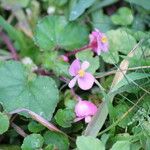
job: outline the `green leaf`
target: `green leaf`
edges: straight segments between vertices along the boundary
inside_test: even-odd
[[[129,25],[133,22],[133,17],[132,13],[130,9],[126,7],[120,7],[122,8],[118,9],[117,13],[111,16],[111,19],[114,24],[119,25],[126,25],[124,26]]]
[[[35,41],[40,48],[47,50],[51,50],[55,48],[59,47],[63,48],[67,50],[78,48],[86,44],[88,39],[88,32],[86,26],[83,26],[76,23],[68,23],[64,17],[62,16],[48,16],[39,21],[39,22],[36,27],[34,37]]]
[[[105,32],[109,30],[113,27],[113,25],[110,19],[111,18],[106,15],[104,15],[104,13],[102,11],[98,10],[99,11],[94,11],[92,14],[92,22],[93,28],[98,28],[100,31]]]
[[[2,2],[2,7],[6,8],[7,9],[13,9],[11,8],[16,9],[14,8],[18,9],[16,8],[22,8],[23,6],[23,8],[27,6],[30,0],[12,0],[14,1],[10,0],[0,0],[1,4]]]
[[[73,7],[70,13],[69,20],[72,21],[76,19],[81,15],[83,14],[86,9],[92,5],[95,1],[96,0],[85,0],[87,1],[83,0],[78,0],[74,6]]]
[[[32,135],[28,135],[27,138],[26,136],[21,147],[22,149],[23,150],[40,150],[38,149],[42,148],[44,140],[42,136],[39,134],[30,134]]]
[[[117,141],[112,147],[110,150],[130,150],[130,142],[128,141]]]
[[[69,72],[68,71],[69,67],[69,63],[68,62],[64,62],[61,58],[56,51],[52,52],[45,52],[43,58],[42,56],[42,60],[44,68],[51,70],[53,70],[54,73],[58,76],[69,76]]]
[[[135,4],[140,6],[148,10],[150,10],[150,1],[148,0],[141,0],[143,1],[139,0],[125,0],[125,1],[130,3],[131,4]]]
[[[36,75],[32,73],[29,73],[26,69],[21,63],[13,61],[7,61],[9,62],[2,63],[0,66],[0,75],[1,73],[0,80],[0,102],[3,106],[6,111],[12,111],[21,108],[26,108],[40,115],[49,120],[50,120],[57,104],[59,100],[58,97],[58,90],[54,80],[48,77],[41,77],[43,76],[36,77]]]
[[[127,74],[116,86],[115,85],[111,91],[112,93],[115,92],[124,86],[130,86],[130,84],[137,80],[140,80],[146,78],[148,79],[150,76],[150,74],[146,73],[138,73],[135,72]]]
[[[28,129],[30,132],[37,133],[45,129],[45,127],[38,123],[34,121],[31,121],[28,125]]]
[[[118,63],[119,59],[118,51],[119,52],[123,52],[121,53],[127,54],[133,49],[136,44],[136,42],[135,38],[128,33],[122,29],[118,29],[116,30],[111,30],[107,32],[107,34],[109,41],[109,51],[106,53],[102,53],[101,55],[105,62],[112,64],[114,64]]]
[[[84,61],[88,61],[90,64],[89,69],[88,67],[87,72],[91,72],[93,75],[98,68],[99,68],[100,64],[99,57],[98,56],[94,57],[93,55],[94,55],[92,51],[91,50],[87,50],[85,51],[79,52],[76,54],[76,58],[77,58],[83,62]]]
[[[11,39],[12,39],[16,42],[16,46],[17,45],[21,48],[19,49],[27,50],[28,49],[28,45],[26,45],[24,35],[21,33],[23,32],[21,32],[12,26],[5,20],[4,20],[2,16],[0,16],[0,26],[7,32]]]
[[[43,149],[45,150],[55,150],[55,149],[54,145],[50,144]]]
[[[77,141],[76,142],[78,150],[105,150],[105,147],[103,143],[98,139],[93,137],[87,136],[79,136],[81,137],[77,137]]]
[[[7,115],[3,113],[0,112],[0,135],[7,131],[9,127],[9,119]]]
[[[46,144],[50,144],[48,143],[55,145],[56,148],[62,150],[68,150],[69,146],[69,142],[67,137],[66,136],[62,134],[57,132],[47,131],[44,135],[44,139]]]
[[[125,103],[121,103],[116,106],[115,107],[116,120],[120,119],[121,116],[122,118],[122,114],[123,116],[125,112],[126,113],[129,109],[128,105]],[[118,123],[118,127],[119,126],[123,128],[126,128],[128,124],[128,123],[132,121],[132,115],[133,114],[129,113],[128,114],[122,121]]]
[[[59,109],[56,114],[55,117],[56,122],[61,126],[65,128],[70,127],[71,127],[71,123],[72,123],[75,117],[75,114],[73,110],[69,109]]]

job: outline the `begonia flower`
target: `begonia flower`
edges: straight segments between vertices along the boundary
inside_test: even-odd
[[[91,121],[93,115],[95,115],[97,111],[97,106],[91,102],[90,101],[82,100],[78,100],[80,101],[76,104],[75,109],[76,119],[74,120],[75,122],[79,121],[83,119],[85,119],[85,122],[88,123]]]
[[[94,30],[96,31],[94,31],[89,35],[89,39],[90,39],[89,45],[92,49],[93,51],[97,53],[97,55],[100,55],[102,51],[103,52],[107,52],[108,50],[108,45],[109,47],[108,42],[108,40],[105,34],[101,32],[97,29]]]
[[[86,71],[86,70],[89,66],[90,65],[89,62],[85,61],[81,64],[79,60],[77,59],[75,60],[74,60],[69,69],[69,74],[74,77],[69,83],[69,87],[72,88],[75,86],[76,82],[78,82],[79,87],[84,90],[88,90],[93,86],[95,79],[93,75],[91,73],[87,72]]]

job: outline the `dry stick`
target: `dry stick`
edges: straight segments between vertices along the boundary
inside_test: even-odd
[[[99,78],[107,76],[114,74],[121,71],[117,70],[113,70],[108,72],[107,72],[99,76],[96,76],[96,78]],[[125,69],[127,70],[121,70],[124,71],[130,71],[140,69],[146,69],[150,68],[150,66],[139,66],[141,67],[136,67]]]
[[[31,118],[42,124],[44,126],[50,130],[53,131],[59,132],[65,134],[65,133],[60,130],[52,124],[42,117],[34,112],[30,110],[23,108],[22,109],[18,109],[14,111],[8,113],[11,115],[16,114],[14,113],[27,112],[31,117]]]
[[[21,128],[14,123],[11,124],[11,125],[18,134],[25,138],[27,135],[22,128]]]
[[[15,60],[19,60],[19,56],[17,55],[16,50],[13,45],[9,38],[4,32],[0,32],[0,35],[3,41],[6,45],[8,49],[11,53],[12,54],[12,58]]]

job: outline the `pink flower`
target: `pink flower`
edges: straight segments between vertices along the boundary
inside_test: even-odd
[[[96,31],[94,31],[89,35],[90,41],[89,45],[92,49],[93,51],[97,53],[97,55],[100,55],[101,52],[107,52],[108,50],[108,40],[105,34],[101,32],[97,29],[94,30]]]
[[[85,119],[85,122],[88,123],[91,121],[92,116],[96,114],[97,110],[97,106],[91,102],[84,100],[78,100],[80,101],[76,104],[75,109],[76,117],[77,117],[74,121],[76,122],[81,120],[84,119]]]
[[[80,62],[77,58],[76,60],[74,60],[69,69],[69,74],[74,77],[69,83],[69,87],[72,88],[75,86],[76,82],[77,81],[80,88],[84,90],[89,90],[93,85],[95,80],[94,76],[90,73],[84,71],[89,67],[90,64],[86,61],[84,61],[81,65]]]

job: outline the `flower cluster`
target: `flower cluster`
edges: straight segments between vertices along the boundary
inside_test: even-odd
[[[89,62],[88,61],[84,61],[81,63],[79,59],[75,59],[70,66],[69,70],[69,74],[74,78],[70,80],[69,85],[70,88],[73,88],[77,82],[79,87],[83,90],[87,90],[91,89],[94,84],[95,79],[93,75],[89,72],[87,70],[90,66]],[[75,122],[85,119],[85,122],[88,123],[91,121],[91,117],[96,114],[97,110],[97,106],[91,102],[90,102],[86,100],[82,100],[80,99],[76,105],[75,108],[76,117]],[[108,50],[108,40],[105,34],[101,32],[97,29],[94,30],[89,36],[89,43],[88,47],[94,52],[98,55],[102,54],[100,53],[103,52],[107,52]],[[64,61],[68,60],[66,58],[66,57],[63,56]]]

